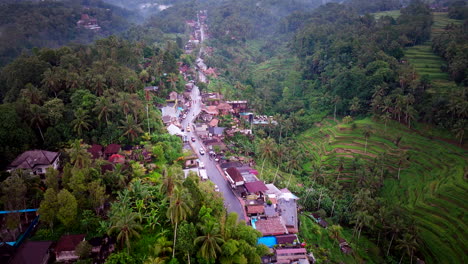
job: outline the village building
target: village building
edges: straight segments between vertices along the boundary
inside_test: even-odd
[[[116,164],[124,164],[125,162],[125,157],[122,155],[118,154],[114,154],[110,156],[108,160],[109,160],[109,162]]]
[[[308,259],[307,252],[305,248],[279,248],[275,250],[276,259],[278,264],[289,264],[295,261],[303,260],[302,264],[303,263],[309,263],[307,259]]]
[[[20,155],[7,167],[7,171],[11,172],[17,169],[22,169],[29,170],[31,174],[41,175],[45,173],[47,168],[51,168],[58,169],[59,165],[60,157],[60,153],[42,150],[32,150],[24,152]]]
[[[223,136],[225,128],[221,127],[210,127],[208,128],[209,134],[210,134],[214,137],[222,138],[221,137]]]
[[[218,116],[219,114],[219,112],[216,106],[214,105],[210,105],[212,106],[208,106],[202,107],[202,111],[212,116]]]
[[[203,103],[208,106],[215,105],[219,105],[221,102],[222,98],[221,94],[220,94],[216,92],[212,92],[210,93],[203,93],[201,94],[202,100]]]
[[[233,188],[244,185],[244,178],[243,178],[241,173],[239,172],[237,168],[233,167],[230,167],[225,170],[225,173],[229,181]]]
[[[248,101],[244,100],[240,100],[238,101],[226,101],[226,103],[230,105],[232,108],[234,114],[238,115],[247,111],[248,107]]]
[[[219,123],[219,119],[218,118],[214,118],[210,121],[209,121],[208,125],[211,127],[217,127]]]
[[[98,25],[97,19],[95,18],[90,17],[88,14],[81,14],[81,19],[77,22],[77,26],[80,28],[84,28],[89,30],[98,31],[102,28]]]
[[[97,159],[101,157],[102,157],[103,153],[103,148],[102,146],[97,144],[93,144],[87,151],[90,153],[93,159]]]
[[[272,236],[288,234],[288,232],[283,222],[281,217],[270,217],[272,218],[263,219],[259,219],[255,221],[252,222],[252,225],[255,226],[254,228],[261,232],[263,236]]]
[[[184,134],[180,128],[173,124],[170,124],[167,128],[168,133],[171,135],[181,136],[181,138]]]
[[[59,262],[73,261],[78,259],[80,257],[76,254],[75,250],[79,243],[85,240],[85,236],[84,234],[81,234],[77,235],[63,235],[57,243],[56,248],[55,246],[56,261]]]
[[[105,157],[108,159],[112,156],[112,155],[117,154],[121,151],[121,145],[117,144],[109,144],[106,148],[104,152]]]
[[[20,246],[12,258],[7,264],[48,264],[50,257],[50,249],[52,245],[53,241],[27,241]]]
[[[227,115],[231,114],[232,110],[232,109],[231,105],[230,105],[226,103],[219,103],[216,108],[218,111],[220,115]]]
[[[208,126],[205,124],[201,123],[197,123],[195,126],[195,132],[200,138],[204,138],[208,137]]]

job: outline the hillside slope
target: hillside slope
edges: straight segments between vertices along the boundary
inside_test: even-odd
[[[384,167],[387,172],[380,193],[381,197],[393,204],[402,206],[409,214],[417,226],[418,234],[422,241],[421,250],[426,263],[464,263],[468,261],[466,254],[468,245],[464,238],[468,235],[467,227],[468,191],[467,175],[468,167],[466,151],[460,148],[441,140],[431,139],[417,132],[395,123],[387,126],[365,119],[354,122],[355,126],[341,124],[335,125],[332,119],[324,122],[321,127],[314,128],[303,134],[300,139],[304,144],[305,149],[317,155],[327,167],[326,173],[335,178],[337,173],[336,168],[340,166],[340,160],[344,161],[343,170],[338,177],[341,184],[350,186],[359,180],[351,168],[355,159],[359,158],[370,164],[380,157],[384,156]],[[371,130],[366,149],[366,140],[363,134],[365,126]],[[400,167],[400,179],[397,178]]]

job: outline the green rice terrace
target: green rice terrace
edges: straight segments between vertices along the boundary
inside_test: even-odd
[[[413,65],[419,76],[426,76],[434,83],[434,87],[439,91],[447,86],[454,85],[454,83],[449,80],[449,75],[441,70],[441,67],[445,65],[445,61],[433,52],[431,47],[432,43],[429,41],[422,45],[418,45],[405,49],[405,55],[411,65]],[[432,28],[432,35],[433,37],[443,32],[446,26],[452,23],[455,24],[461,24],[461,20],[449,19],[447,13],[433,13],[434,21]]]
[[[309,216],[307,212],[303,212],[299,217],[301,223],[300,236],[302,242],[306,242],[307,246],[312,248],[316,258],[320,258],[321,254],[325,253],[333,263],[345,263],[349,264],[356,263],[363,263],[363,261],[370,263],[383,263],[384,261],[379,254],[379,248],[364,237],[360,237],[359,247],[354,240],[352,234],[352,229],[343,229],[338,236],[345,239],[355,253],[351,254],[344,254],[340,249],[338,240],[334,236],[332,228],[323,228],[319,225]],[[322,250],[327,249],[328,251],[323,252],[319,249],[317,249],[315,245],[319,245],[322,249]]]
[[[468,263],[468,243],[465,239],[468,235],[468,218],[466,213],[468,209],[467,156],[463,149],[442,140],[432,139],[418,131],[411,130],[399,124],[393,122],[387,126],[367,119],[355,121],[355,125],[337,124],[332,120],[328,119],[323,121],[320,125],[304,133],[300,139],[304,143],[304,147],[325,165],[328,174],[336,175],[339,162],[344,162],[343,169],[339,176],[339,180],[342,185],[352,184],[356,179],[351,170],[352,163],[355,158],[359,158],[366,162],[371,162],[380,155],[385,155],[384,164],[388,172],[381,190],[381,196],[392,203],[399,204],[409,212],[418,227],[419,235],[423,242],[421,250],[425,257],[426,263]],[[363,127],[371,128],[371,132],[366,149],[366,140],[363,134]],[[401,167],[400,180],[396,178]],[[306,164],[305,169],[311,164]]]
[[[385,11],[373,13],[375,19],[380,19],[380,18],[385,16],[389,16],[395,19],[396,19],[401,15],[400,10],[388,10],[390,11]]]

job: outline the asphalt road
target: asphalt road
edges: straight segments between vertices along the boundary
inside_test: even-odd
[[[201,140],[196,135],[194,132],[194,122],[195,118],[201,111],[201,99],[198,87],[194,86],[191,93],[192,101],[192,105],[187,115],[186,119],[181,122],[189,141],[191,137],[195,137],[196,141],[190,143],[200,160],[204,163],[209,179],[217,185],[224,198],[224,204],[228,212],[236,212],[239,216],[239,220],[244,220],[244,210],[239,200],[232,190],[225,178],[221,173],[216,166],[217,162],[208,156],[208,149],[203,145]],[[205,150],[205,155],[201,155],[199,151],[200,147]],[[191,132],[187,132],[187,127],[189,124],[191,128]]]

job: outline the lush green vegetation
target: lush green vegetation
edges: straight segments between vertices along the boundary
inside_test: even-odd
[[[434,53],[433,46],[442,49],[438,54],[441,54],[444,48],[440,47],[443,41],[446,46],[445,40],[448,35],[452,35],[454,31],[460,30],[461,21],[448,18],[446,13],[434,13],[434,23],[432,27],[432,39],[438,44],[434,44],[431,40],[423,44],[414,46],[406,49],[405,54],[409,62],[414,68],[418,75],[431,80],[434,85],[435,91],[445,93],[447,89],[454,85],[451,77],[458,82],[462,82],[466,75],[463,68],[463,64],[458,66],[454,65],[450,67],[447,65],[447,61]],[[458,53],[462,53],[461,49]],[[449,70],[450,74],[446,71]],[[447,29],[451,28],[450,31]]]
[[[88,239],[105,235],[116,237],[118,251],[111,255],[105,263],[210,263],[235,260],[241,263],[260,263],[260,256],[267,254],[266,247],[255,244],[260,233],[238,220],[238,215],[226,213],[221,196],[210,182],[200,183],[196,174],[185,178],[181,168],[184,158],[181,139],[165,133],[157,105],[164,103],[170,91],[183,91],[183,78],[178,75],[177,61],[190,62],[182,53],[176,41],[149,43],[132,41],[140,38],[145,31],[132,29],[130,41],[114,36],[98,40],[93,45],[79,45],[54,49],[35,49],[33,53],[21,55],[2,69],[0,77],[2,102],[0,118],[3,122],[0,129],[2,168],[23,151],[35,148],[61,151],[61,171],[48,170],[44,180],[23,170],[2,174],[0,208],[7,210],[38,208],[42,220],[33,240],[55,240],[65,233],[86,233]],[[140,147],[125,155],[126,164],[113,164],[101,158],[93,160],[88,152],[89,144],[105,144],[116,143]],[[79,248],[82,263],[89,263],[89,244],[83,243]],[[20,222],[20,214],[8,214],[8,228],[14,230]],[[146,85],[159,86],[157,92],[146,95],[143,89]],[[151,160],[145,159],[144,153],[151,155]]]
[[[299,140],[304,144],[306,150],[314,154],[315,160],[305,168],[314,175],[318,162],[324,171],[317,180],[330,187],[336,181],[344,189],[360,189],[364,188],[376,190],[375,196],[380,197],[391,206],[400,206],[409,212],[418,231],[418,237],[425,243],[420,247],[429,263],[452,259],[454,263],[466,260],[463,252],[467,248],[457,237],[464,235],[466,218],[464,205],[467,201],[465,193],[468,189],[464,176],[467,161],[463,150],[441,140],[432,138],[430,134],[418,134],[394,123],[386,124],[372,122],[368,118],[348,124],[335,125],[333,120],[327,120],[318,127],[303,134]],[[370,230],[379,224],[371,223]],[[368,210],[375,213],[379,210]]]
[[[45,47],[56,48],[71,43],[89,43],[97,39],[121,32],[127,29],[137,16],[129,11],[104,3],[98,0],[78,1],[49,1],[29,2],[8,1],[0,3],[0,67],[11,61],[18,55],[35,47]],[[97,19],[101,28],[100,32],[96,32],[77,27],[77,23],[83,13],[87,14]]]
[[[218,88],[237,98],[248,98],[254,108],[262,114],[271,114],[278,123],[254,129],[258,139],[253,143],[239,136],[230,139],[241,154],[255,152],[259,169],[263,178],[299,193],[304,207],[310,211],[322,209],[333,222],[353,231],[354,240],[362,234],[380,249],[380,255],[388,262],[402,260],[409,262],[417,256],[431,263],[446,262],[464,262],[465,244],[457,241],[456,231],[464,228],[462,213],[465,209],[454,209],[457,203],[467,203],[463,194],[466,190],[466,161],[463,150],[455,146],[464,144],[467,117],[462,109],[467,105],[466,84],[443,70],[427,71],[430,75],[420,74],[419,69],[437,63],[447,65],[431,51],[429,56],[417,47],[438,36],[434,30],[445,26],[440,23],[442,16],[433,17],[428,7],[420,1],[414,1],[394,17],[362,15],[367,10],[350,10],[342,5],[329,4],[313,12],[298,12],[284,18],[274,36],[245,36],[245,41],[211,41],[215,49],[214,55],[206,61],[222,70],[221,82],[214,82],[210,89]],[[458,69],[466,68],[466,61],[463,56],[465,38],[442,34],[445,38],[438,47],[455,61]],[[373,254],[354,254],[354,262],[362,258],[381,263]],[[404,63],[404,55],[419,58],[419,65]],[[456,197],[450,205],[444,198],[450,194]],[[446,202],[449,209],[440,214],[436,208],[443,208]],[[374,251],[373,245],[362,242],[368,250]],[[450,40],[454,49],[443,49]],[[414,54],[403,53],[407,49],[414,49]],[[362,118],[370,114],[373,120]],[[439,81],[441,75],[445,83]]]
[[[400,15],[400,10],[391,10],[389,11],[385,11],[373,13],[374,17],[377,19],[379,19],[385,16],[389,16],[393,18],[393,19],[397,19]]]

